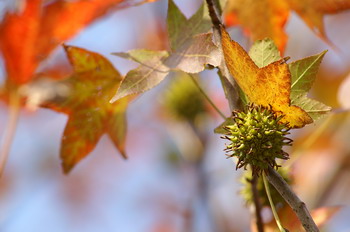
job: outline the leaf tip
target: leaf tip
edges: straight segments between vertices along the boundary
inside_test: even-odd
[[[68,175],[71,171],[73,169],[74,165],[69,164],[63,161],[61,164],[63,173],[65,174],[63,175]]]
[[[120,151],[120,153],[123,159],[126,160],[128,159],[128,157],[125,151]]]

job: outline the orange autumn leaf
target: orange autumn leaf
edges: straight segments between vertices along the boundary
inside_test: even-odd
[[[252,40],[263,39],[266,37],[273,39],[281,52],[284,51],[287,39],[284,29],[285,24],[290,14],[290,11],[294,11],[301,17],[311,30],[313,30],[318,36],[329,44],[332,45],[327,38],[324,27],[323,16],[329,14],[334,14],[344,10],[350,9],[350,0],[282,0],[278,1],[268,0],[262,0],[258,1],[250,0],[228,0],[227,6],[225,10],[225,22],[228,26],[241,25],[249,34]]]
[[[246,32],[250,36],[253,41],[263,39],[268,37],[274,40],[276,44],[280,51],[283,51],[286,45],[287,37],[283,29],[289,15],[289,11],[288,6],[284,1],[264,0],[232,0],[228,2],[225,11],[225,19],[227,26],[242,25]]]
[[[47,3],[41,0],[24,0],[25,7],[23,11],[18,13],[7,13],[0,25],[0,48],[4,59],[8,80],[17,85],[21,85],[29,82],[33,78],[34,73],[40,62],[46,58],[57,46],[66,40],[71,38],[82,29],[92,22],[106,13],[110,9],[125,0],[94,0],[88,1],[84,0],[72,1],[65,1],[57,0]]]
[[[277,116],[284,116],[281,120],[282,123],[288,123],[290,128],[299,128],[313,122],[311,118],[304,110],[297,106],[291,105],[290,95],[291,89],[291,74],[287,64],[282,60],[274,62],[260,69],[249,56],[245,50],[236,42],[231,40],[229,34],[222,28],[221,30],[223,51],[226,64],[232,76],[233,76],[240,87],[247,96],[249,101],[257,105],[261,105],[265,107],[271,107]]]
[[[304,21],[310,28],[312,30],[320,37],[325,40],[328,41],[324,27],[324,23],[323,19],[324,15],[329,14],[334,14],[344,10],[350,9],[350,0],[321,0],[323,1],[315,0],[285,0],[289,5],[290,9],[294,10]]]
[[[126,108],[131,99],[130,97],[123,98],[111,104],[109,101],[119,87],[122,77],[119,73],[107,59],[99,54],[77,47],[65,46],[66,53],[73,68],[74,72],[70,77],[63,81],[70,89],[69,95],[64,99],[53,99],[43,104],[43,106],[64,113],[68,115],[68,121],[62,137],[61,144],[60,155],[64,172],[67,173],[93,150],[103,134],[108,134],[112,141],[123,157],[126,157],[125,152],[126,120]]]
[[[36,50],[36,46],[40,26],[39,22],[41,15],[41,8],[42,0],[33,0],[26,4],[22,13],[16,13],[6,14],[3,21],[0,26],[0,49],[5,63],[8,80],[17,84],[22,84],[28,82],[31,78],[37,66],[38,60]]]
[[[41,24],[40,37],[43,38],[47,38],[38,44],[38,54],[45,56],[58,45],[64,41],[70,38],[94,20],[103,15],[112,7],[115,6],[124,1],[125,0],[92,0],[88,1],[84,0],[70,2],[66,1],[56,1],[45,6],[41,19],[40,26]]]

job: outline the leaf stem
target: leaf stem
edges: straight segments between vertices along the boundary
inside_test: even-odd
[[[187,74],[189,75],[196,86],[201,93],[206,99],[210,104],[217,112],[223,119],[226,119],[226,117],[213,102],[201,87],[195,78],[192,74]]]
[[[281,223],[277,212],[274,205],[271,195],[269,185],[269,183],[267,182],[265,173],[263,171],[262,176],[263,180],[267,196],[270,203],[271,209],[273,213],[276,223],[278,227],[281,232],[285,232],[287,231],[283,228]]]
[[[18,92],[17,89],[10,91],[9,104],[9,115],[8,122],[6,126],[6,129],[4,130],[3,141],[0,151],[0,177],[1,179],[8,158],[11,146],[15,133],[19,116],[20,104],[20,97]]]

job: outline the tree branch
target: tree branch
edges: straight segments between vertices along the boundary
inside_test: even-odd
[[[219,68],[218,74],[219,74],[222,85],[231,110],[238,109],[241,104],[240,103],[237,84],[231,76],[226,66],[224,58],[222,56],[221,62],[218,68]],[[213,0],[206,0],[209,12],[210,17],[213,25],[213,32],[214,42],[218,47],[222,55],[221,33],[220,28],[222,25],[220,18],[217,13],[222,11]]]
[[[276,189],[291,207],[298,217],[304,228],[307,232],[319,232],[319,230],[317,226],[313,220],[304,202],[302,202],[280,175],[276,172],[273,168],[269,167],[266,176],[268,180]]]

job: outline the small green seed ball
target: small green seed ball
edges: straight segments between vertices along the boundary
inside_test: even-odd
[[[289,133],[289,126],[280,122],[281,117],[277,117],[271,109],[260,106],[249,105],[245,111],[234,111],[232,117],[234,124],[223,127],[226,131],[224,138],[230,141],[230,143],[226,145],[225,151],[227,152],[229,157],[237,157],[238,159],[236,169],[241,168],[245,168],[251,164],[253,175],[259,175],[270,166],[277,169],[276,158],[284,159],[288,159],[288,154],[282,150],[283,146],[292,144],[292,140],[286,137]]]

